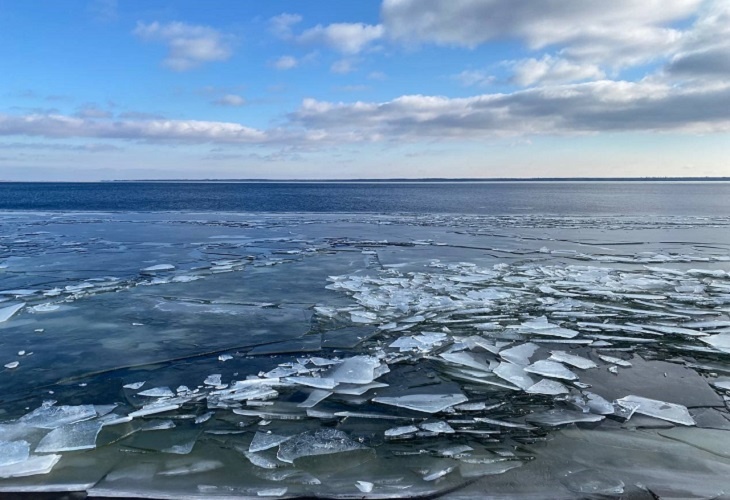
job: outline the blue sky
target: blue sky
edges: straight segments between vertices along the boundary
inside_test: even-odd
[[[0,180],[78,180],[168,178],[300,178],[654,176],[730,176],[730,2],[723,0],[371,0],[266,1],[0,0]]]

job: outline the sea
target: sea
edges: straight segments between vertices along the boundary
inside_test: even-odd
[[[726,498],[730,491],[730,182],[524,182],[234,182],[0,183],[0,496],[167,498],[561,498]]]

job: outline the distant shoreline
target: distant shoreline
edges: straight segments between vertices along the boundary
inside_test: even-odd
[[[238,183],[261,184],[271,183],[280,184],[294,183],[301,184],[374,184],[397,183],[504,183],[561,182],[730,182],[730,176],[725,177],[568,177],[503,178],[398,178],[376,179],[143,179],[121,180],[81,181],[20,181],[0,180],[0,183],[9,184],[13,183],[18,184],[30,183],[37,184],[68,184],[81,183],[85,184],[106,183],[159,183],[163,184],[180,183],[220,184],[229,183]]]

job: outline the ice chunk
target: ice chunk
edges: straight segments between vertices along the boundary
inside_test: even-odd
[[[394,437],[400,437],[413,434],[418,432],[418,427],[411,425],[407,426],[403,426],[387,429],[384,436],[393,438]]]
[[[720,389],[730,391],[730,377],[720,377],[710,382],[711,384],[712,385]]]
[[[58,427],[45,436],[40,442],[34,451],[43,453],[91,449],[96,446],[96,438],[102,427],[102,423],[98,421],[83,421]]]
[[[228,354],[223,354],[218,356],[218,360],[222,362],[224,362],[233,359],[233,356]]]
[[[222,383],[221,378],[221,374],[210,374],[204,381],[204,385],[214,386],[216,387],[221,385]]]
[[[49,473],[61,458],[61,455],[53,454],[48,455],[32,456],[24,461],[6,465],[0,466],[0,478],[8,478],[23,477]]]
[[[140,389],[145,383],[143,380],[142,382],[130,383],[123,386],[123,388],[134,390]]]
[[[355,485],[360,491],[364,493],[368,493],[372,491],[374,486],[375,485],[371,482],[365,481],[356,481]]]
[[[587,469],[581,471],[569,473],[564,476],[561,481],[568,489],[574,492],[589,495],[612,496],[621,495],[624,491],[624,484],[621,480],[609,477],[601,472],[595,470]]]
[[[524,366],[530,363],[529,358],[539,349],[538,345],[531,343],[525,343],[500,351],[499,355],[501,358],[514,364]]]
[[[93,405],[65,406],[61,406],[43,405],[32,412],[25,415],[19,419],[19,422],[29,426],[48,429],[54,429],[64,425],[91,419],[97,416],[96,410]]]
[[[615,401],[622,406],[626,403],[638,405],[635,411],[641,414],[679,424],[690,426],[696,425],[695,421],[689,413],[686,407],[682,405],[655,400],[632,395],[630,395]]]
[[[517,327],[522,331],[539,335],[552,336],[564,338],[572,338],[578,335],[579,332],[561,327],[557,325],[549,323],[546,317],[544,316],[525,322]]]
[[[388,384],[377,382],[373,382],[369,384],[341,384],[336,387],[333,392],[337,394],[354,395],[361,395],[368,391],[372,389],[379,388],[388,387]]]
[[[332,391],[328,391],[319,389],[316,389],[312,391],[307,399],[297,405],[298,407],[309,408],[314,406],[331,395],[332,395]]]
[[[491,371],[492,369],[485,356],[474,353],[466,352],[460,352],[440,353],[440,357],[451,363],[465,366],[484,371]]]
[[[19,304],[15,304],[10,306],[0,308],[0,323],[7,321],[9,319],[21,309],[25,306],[24,302]]]
[[[270,459],[263,455],[246,451],[237,446],[236,449],[242,453],[249,461],[254,466],[266,469],[275,469],[283,466],[284,464],[280,462]]]
[[[9,369],[13,369],[18,367],[19,366],[19,362],[18,361],[14,361],[4,365],[5,368]]]
[[[720,334],[707,336],[699,339],[706,343],[718,350],[726,353],[730,353],[730,333],[722,333]]]
[[[382,364],[378,358],[369,356],[356,356],[354,357],[345,359],[343,362],[335,367],[329,376],[338,383],[367,384],[371,383],[376,378],[390,371],[387,365]]]
[[[136,393],[140,396],[165,398],[163,397],[174,397],[175,395],[169,387],[157,387]]]
[[[494,371],[495,374],[504,380],[524,390],[525,390],[534,385],[537,382],[520,366],[506,362],[502,362]]]
[[[594,362],[586,358],[579,356],[569,354],[563,351],[552,351],[549,359],[555,361],[570,365],[580,369],[585,369],[596,368],[598,365]]]
[[[257,490],[257,496],[262,497],[279,497],[285,495],[288,490],[288,487],[282,487],[278,488],[273,488],[261,489]]]
[[[252,441],[249,446],[248,452],[253,453],[266,450],[275,447],[288,440],[293,436],[288,436],[280,435],[268,432],[256,432]]]
[[[544,379],[539,382],[533,385],[526,389],[526,392],[532,394],[555,395],[563,394],[567,394],[569,390],[565,385],[559,382],[546,379]]]
[[[167,271],[171,271],[175,269],[175,266],[170,264],[157,264],[159,265],[155,265],[147,267],[141,270],[143,272],[150,272]]]
[[[533,423],[551,426],[556,426],[565,425],[573,423],[592,422],[598,422],[606,418],[601,415],[596,415],[575,411],[559,409],[555,409],[542,412],[534,413],[527,416],[526,420]]]
[[[298,458],[303,457],[338,453],[362,449],[366,449],[365,446],[351,439],[348,435],[341,431],[334,429],[325,428],[315,431],[309,431],[295,436],[281,444],[276,457],[283,462],[292,463]]]
[[[415,394],[392,397],[377,397],[372,399],[373,402],[405,408],[421,412],[430,413],[436,413],[457,404],[465,402],[469,399],[461,393],[456,393],[452,394]]]
[[[540,360],[524,368],[525,371],[547,377],[556,378],[567,380],[576,380],[578,379],[577,375],[561,364],[553,361],[545,360]]]
[[[307,377],[301,376],[299,377],[287,377],[285,380],[289,382],[319,389],[332,389],[336,387],[338,383],[337,381],[330,377]]]
[[[0,466],[3,466],[13,464],[27,460],[29,457],[30,444],[26,441],[22,440],[16,441],[0,441]]]
[[[456,465],[449,465],[447,466],[437,466],[433,467],[426,471],[423,477],[423,481],[434,481],[443,477],[447,475],[456,469]]]
[[[419,424],[420,428],[426,431],[434,433],[451,434],[455,432],[453,428],[447,423],[443,421],[430,421]]]
[[[626,367],[631,367],[632,365],[631,363],[620,358],[604,355],[598,354],[599,358],[604,361],[608,363],[611,363],[619,366]]]

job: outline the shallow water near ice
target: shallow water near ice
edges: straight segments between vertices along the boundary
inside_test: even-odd
[[[730,217],[691,216],[579,217],[456,215],[129,213],[52,213],[0,212],[0,347],[0,492],[85,491],[95,496],[170,497],[296,497],[383,498],[440,495],[456,498],[575,498],[628,495],[633,498],[720,497],[730,494],[730,413]]]

